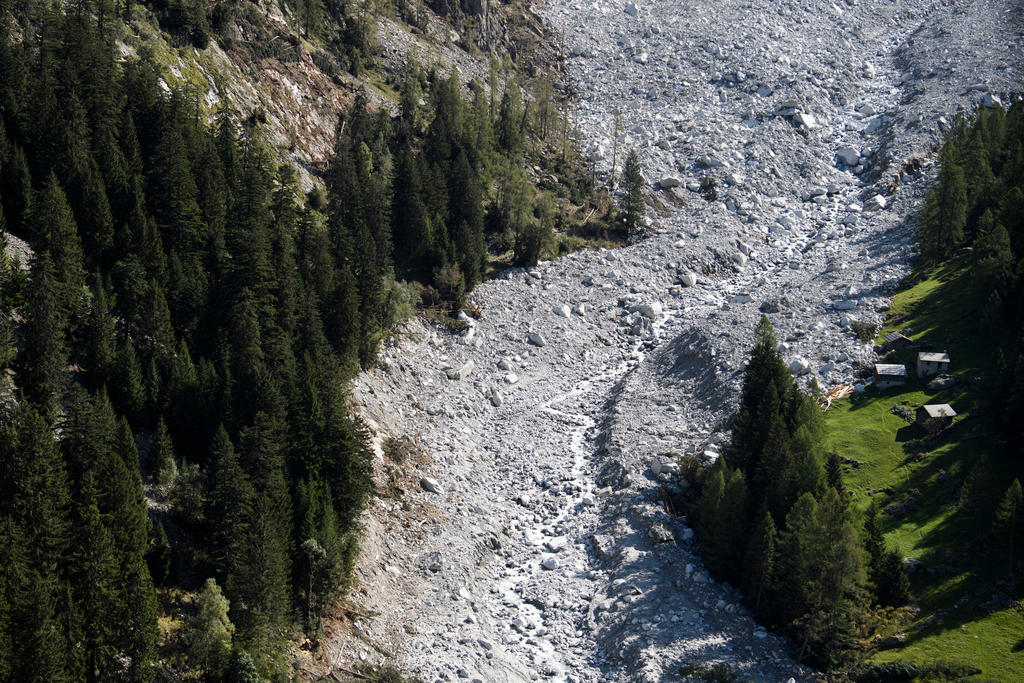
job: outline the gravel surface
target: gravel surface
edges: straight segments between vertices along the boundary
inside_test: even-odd
[[[709,579],[685,519],[671,518],[658,502],[660,488],[686,487],[666,452],[697,452],[713,460],[727,434],[756,320],[767,312],[795,374],[825,387],[856,380],[856,371],[875,357],[848,329],[852,319],[879,321],[912,256],[912,218],[933,170],[934,142],[955,113],[1020,88],[1022,51],[1021,10],[1004,1],[748,1],[631,3],[554,0],[538,9],[564,41],[579,99],[576,113],[583,142],[608,172],[616,108],[625,126],[619,149],[638,149],[657,211],[651,237],[621,250],[578,253],[528,271],[511,270],[474,293],[484,315],[458,336],[415,322],[382,356],[382,369],[363,374],[354,395],[369,423],[383,433],[415,435],[426,456],[407,460],[395,477],[402,496],[375,500],[355,599],[371,616],[355,621],[364,639],[394,650],[401,666],[427,680],[661,681],[679,679],[683,665],[727,663],[744,679],[785,681],[814,675],[794,662],[787,643],[757,627],[732,588]],[[718,198],[709,201],[698,189],[703,178],[714,178]],[[364,647],[358,655],[377,662],[382,655]]]

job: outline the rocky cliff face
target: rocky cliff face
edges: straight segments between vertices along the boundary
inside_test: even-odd
[[[934,142],[955,113],[1003,98],[1021,83],[1020,9],[1002,0],[805,2],[769,0],[727,0],[715,3],[552,0],[540,10],[568,53],[581,133],[603,172],[610,171],[616,111],[624,124],[617,150],[638,149],[658,212],[650,238],[622,250],[579,253],[528,271],[512,270],[476,290],[482,318],[457,337],[415,321],[374,370],[358,379],[355,395],[369,421],[386,432],[413,436],[420,456],[402,464],[378,462],[391,471],[392,496],[377,498],[367,518],[369,533],[354,601],[365,611],[329,639],[322,668],[348,657],[399,662],[427,680],[677,680],[683,666],[727,663],[743,680],[809,679],[784,642],[760,629],[740,604],[737,592],[708,578],[686,520],[670,515],[660,494],[688,486],[668,452],[691,452],[712,460],[725,440],[755,322],[766,313],[779,333],[785,357],[802,380],[826,387],[851,380],[873,356],[848,327],[853,320],[879,320],[913,256],[912,223],[927,181]],[[360,640],[341,638],[356,628]]]

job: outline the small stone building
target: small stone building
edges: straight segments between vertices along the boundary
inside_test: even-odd
[[[923,406],[917,409],[915,422],[927,431],[931,433],[935,433],[950,426],[957,413],[947,404],[932,404]]]
[[[873,383],[880,389],[884,389],[895,386],[901,386],[905,385],[907,377],[907,371],[906,366],[899,364],[875,364]]]
[[[919,352],[917,360],[917,373],[918,377],[925,377],[947,372],[950,364],[950,358],[947,352]]]

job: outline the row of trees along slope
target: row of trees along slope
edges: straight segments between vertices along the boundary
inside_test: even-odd
[[[463,101],[458,83],[411,66],[401,88],[401,116],[369,111],[362,97],[341,120],[326,190],[300,195],[292,168],[275,164],[254,116],[240,122],[228,109],[206,124],[195,101],[179,91],[166,92],[156,65],[147,59],[118,61],[113,47],[118,28],[101,6],[85,3],[68,10],[29,3],[3,11],[0,35],[0,232],[27,240],[35,253],[28,275],[5,255],[0,282],[0,368],[6,375],[0,432],[0,680],[153,680],[158,665],[212,679],[284,675],[287,643],[299,626],[316,635],[324,611],[345,584],[355,554],[357,518],[372,488],[366,430],[346,409],[343,383],[369,363],[392,323],[423,298],[456,302],[485,275],[485,229],[506,240],[520,261],[530,264],[547,247],[557,215],[551,193],[537,192],[523,171],[524,149],[556,127],[527,112],[513,82],[497,101],[474,83],[470,105]],[[203,587],[194,627],[162,640],[166,652],[191,651],[186,657],[159,664],[157,618],[183,607],[172,596]]]
[[[791,636],[801,658],[826,669],[846,665],[860,654],[861,636],[875,628],[908,599],[908,584],[899,552],[885,545],[874,507],[864,516],[850,505],[845,491],[838,456],[825,457],[821,448],[822,416],[814,398],[802,392],[781,358],[772,326],[764,317],[756,329],[755,342],[744,380],[740,410],[734,424],[730,446],[704,476],[697,513],[697,526],[706,566],[717,577],[742,589],[745,601],[758,620]]]

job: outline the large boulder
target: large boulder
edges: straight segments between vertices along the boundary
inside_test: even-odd
[[[652,301],[650,302],[645,302],[634,306],[632,310],[639,313],[646,318],[650,320],[655,320],[661,316],[663,312],[663,308],[661,303],[657,301]]]
[[[422,489],[428,492],[440,495],[443,494],[443,490],[437,481],[430,477],[421,477],[420,484]]]
[[[864,202],[863,211],[878,211],[885,208],[887,204],[885,197],[879,195],[875,195]]]
[[[538,347],[542,347],[546,346],[546,340],[540,333],[530,332],[527,338],[529,343],[533,345]]]
[[[652,543],[657,544],[674,541],[673,533],[661,523],[657,523],[648,528],[648,536]]]
[[[687,287],[692,287],[696,285],[697,281],[697,276],[694,272],[689,270],[685,270],[680,274],[678,279],[680,283]]]
[[[809,130],[817,128],[817,122],[815,118],[812,114],[803,112],[796,112],[793,116],[793,120],[801,126]]]
[[[592,538],[595,554],[601,559],[607,562],[613,558],[615,545],[614,538],[608,535],[598,534],[594,534]]]
[[[462,380],[469,376],[475,368],[475,362],[471,360],[467,362],[458,368],[450,368],[446,370],[446,374],[449,380],[455,381]]]
[[[854,148],[847,146],[839,149],[836,153],[837,158],[846,165],[852,167],[858,165],[860,158],[859,152]]]
[[[806,374],[810,371],[810,362],[806,359],[802,357],[798,357],[789,363],[789,369],[794,375],[799,376]]]

